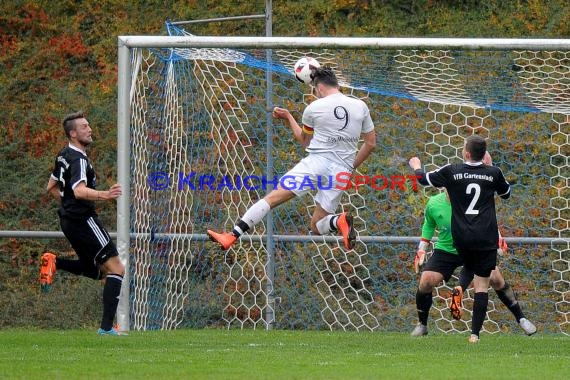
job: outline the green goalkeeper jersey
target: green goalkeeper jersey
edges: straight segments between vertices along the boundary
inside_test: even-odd
[[[442,192],[440,194],[430,197],[426,206],[425,211],[424,220],[422,228],[422,239],[432,240],[436,230],[438,231],[438,239],[434,246],[435,249],[442,250],[451,254],[457,254],[457,251],[454,246],[451,231],[451,220],[452,210],[451,205],[446,193]]]

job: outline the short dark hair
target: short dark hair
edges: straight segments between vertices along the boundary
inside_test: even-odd
[[[466,140],[465,144],[465,148],[467,152],[469,152],[473,161],[482,161],[487,150],[486,139],[479,135],[470,135]]]
[[[331,67],[327,66],[322,66],[315,69],[311,74],[311,78],[313,82],[313,86],[315,86],[319,83],[322,83],[328,86],[333,87],[337,87],[339,86],[337,78]]]
[[[63,121],[63,127],[67,138],[70,138],[70,133],[75,127],[75,120],[78,119],[85,118],[85,115],[83,111],[78,111],[65,116],[65,117]]]

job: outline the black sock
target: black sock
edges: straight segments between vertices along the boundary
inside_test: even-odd
[[[232,230],[232,234],[237,237],[239,238],[241,235],[249,230],[249,226],[247,223],[240,219],[237,223],[236,225],[239,229],[239,230],[235,228]]]
[[[66,271],[75,275],[82,275],[83,273],[83,265],[81,261],[79,260],[63,259],[58,257],[57,259],[56,257],[56,270],[62,270]]]
[[[495,291],[497,295],[502,302],[511,312],[515,317],[518,323],[520,319],[525,317],[520,306],[512,289],[509,284],[505,282],[505,286],[501,289]]]
[[[107,274],[105,284],[103,291],[103,315],[101,325],[101,329],[108,331],[113,327],[113,322],[116,312],[119,300],[123,277],[117,274]]]
[[[480,330],[482,329],[483,323],[485,319],[488,305],[488,293],[484,292],[478,292],[474,294],[473,310],[472,319],[472,334],[479,336]]]
[[[93,279],[101,279],[99,268],[95,265],[88,267],[86,267],[81,260],[74,260],[68,259],[56,258],[56,270],[63,270],[73,274],[86,277]]]
[[[465,268],[465,266],[463,266],[461,271],[459,275],[459,284],[464,292],[466,291],[474,277],[474,273],[470,270]]]
[[[429,311],[432,305],[432,296],[431,292],[429,293],[422,293],[417,289],[416,296],[416,302],[418,317],[419,322],[423,324],[423,325],[427,325],[429,315]]]

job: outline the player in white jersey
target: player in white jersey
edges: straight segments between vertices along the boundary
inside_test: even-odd
[[[314,101],[306,108],[303,114],[302,123],[309,130],[317,128],[306,150],[310,153],[326,154],[328,158],[345,166],[352,171],[361,133],[371,132],[374,128],[367,105],[360,99],[352,98],[338,92]]]
[[[208,229],[207,232],[211,239],[219,243],[223,249],[228,249],[240,236],[261,221],[270,210],[295,197],[316,189],[317,193],[315,197],[317,204],[310,223],[310,229],[315,234],[324,235],[338,230],[341,234],[346,248],[352,249],[356,238],[352,223],[352,218],[348,213],[335,214],[343,191],[337,183],[338,174],[352,173],[370,154],[376,146],[376,137],[372,120],[367,105],[361,100],[349,97],[341,93],[336,76],[330,67],[321,67],[314,70],[312,76],[316,94],[318,98],[306,108],[302,116],[302,128],[287,109],[275,107],[273,113],[274,118],[284,119],[291,130],[296,141],[305,146],[309,154],[281,178],[275,189],[248,209],[230,232],[218,233]],[[362,138],[364,143],[358,150],[358,142]]]

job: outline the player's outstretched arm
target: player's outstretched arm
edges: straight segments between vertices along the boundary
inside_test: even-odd
[[[375,131],[370,131],[372,132],[364,133],[361,136],[364,142],[363,144],[357,153],[354,163],[354,170],[361,165],[369,156],[373,152],[376,147],[376,135]]]
[[[426,178],[426,174],[422,168],[421,162],[419,158],[417,157],[412,157],[409,161],[409,165],[416,175],[420,184],[426,186],[430,185]]]
[[[283,119],[287,124],[291,130],[296,141],[297,141],[304,146],[308,146],[309,143],[312,137],[312,130],[311,133],[305,133],[291,114],[287,109],[282,108],[278,107],[274,107],[272,114],[273,118]]]
[[[99,191],[94,189],[88,188],[84,182],[80,182],[74,189],[74,194],[77,199],[87,200],[92,201],[100,201],[117,199],[122,193],[122,187],[118,184],[114,184],[109,190],[105,191]]]
[[[419,158],[417,157],[412,157],[409,161],[409,165],[410,167],[413,171],[420,170],[422,166],[421,167],[421,162]]]

